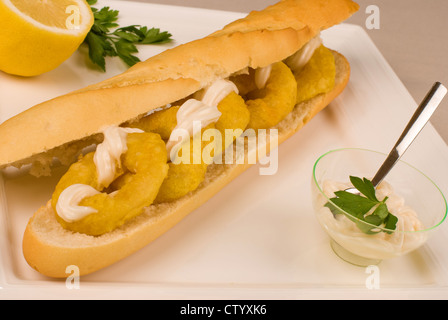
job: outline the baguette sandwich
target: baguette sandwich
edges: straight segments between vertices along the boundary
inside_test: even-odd
[[[57,278],[67,277],[66,268],[73,265],[78,267],[81,275],[89,274],[123,259],[156,239],[201,205],[254,163],[247,161],[237,161],[239,140],[250,129],[257,137],[268,131],[268,138],[254,148],[244,148],[243,158],[254,152],[257,156],[267,154],[297,131],[342,92],[349,80],[350,65],[344,56],[324,46],[319,35],[321,31],[341,22],[358,10],[359,6],[350,0],[284,0],[261,11],[255,11],[208,36],[165,51],[112,78],[34,106],[0,125],[0,168],[29,165],[32,175],[50,175],[55,161],[68,166],[67,171],[55,187],[54,196],[29,219],[23,238],[23,254],[29,265],[44,275]]]

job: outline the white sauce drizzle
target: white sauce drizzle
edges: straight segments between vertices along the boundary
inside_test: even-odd
[[[197,131],[219,120],[221,113],[216,106],[229,94],[233,91],[238,94],[239,91],[234,83],[230,81],[221,79],[216,81],[206,89],[202,96],[202,100],[192,99],[187,100],[179,109],[177,113],[177,124],[172,133],[168,141],[166,146],[169,160],[173,160],[177,155],[179,149],[184,141],[191,138]],[[195,126],[198,122],[201,126]]]
[[[114,180],[117,168],[117,164],[121,165],[120,159],[121,155],[127,151],[127,133],[139,133],[144,132],[140,129],[128,128],[124,128],[112,126],[107,128],[103,131],[104,139],[102,143],[98,145],[94,157],[94,162],[96,166],[98,177],[98,183],[103,186],[107,186]],[[56,210],[59,216],[64,220],[68,222],[73,222],[79,220],[92,213],[98,212],[94,208],[82,206],[78,206],[79,202],[84,198],[101,193],[94,188],[88,185],[82,184],[74,184],[65,189],[60,195],[56,206]]]
[[[81,219],[90,214],[98,212],[93,208],[85,206],[79,206],[80,201],[86,197],[89,197],[101,193],[94,188],[88,185],[82,184],[74,184],[65,189],[59,196],[58,201],[56,205],[56,210],[59,216],[65,221],[70,223]]]
[[[264,88],[266,85],[267,81],[268,81],[271,74],[272,69],[272,65],[268,65],[268,66],[261,68],[256,69],[255,74],[255,83],[257,88],[260,89]]]
[[[142,130],[133,128],[124,128],[112,126],[107,128],[103,131],[104,139],[102,143],[97,146],[97,149],[94,155],[94,162],[97,168],[98,182],[100,185],[107,186],[114,180],[117,168],[117,164],[121,164],[120,159],[121,155],[127,151],[127,143],[126,141],[128,133],[142,133]]]
[[[318,34],[317,36],[312,39],[306,44],[298,51],[294,54],[285,60],[286,64],[295,72],[300,71],[309,61],[313,55],[316,49],[322,45],[322,40]]]

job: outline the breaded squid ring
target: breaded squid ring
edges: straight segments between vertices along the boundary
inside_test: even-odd
[[[223,139],[222,144],[223,142],[222,151],[223,151],[231,144],[236,137],[231,140],[229,139],[225,140],[226,134],[225,130],[244,131],[248,125],[250,120],[250,113],[244,100],[242,97],[234,92],[232,92],[218,104],[218,109],[222,114],[218,121],[215,124],[216,129],[219,130]]]
[[[149,115],[142,118],[137,122],[130,124],[129,127],[133,128],[137,128],[142,130],[146,132],[151,132],[159,134],[165,142],[169,139],[171,133],[177,125],[177,120],[176,116],[180,106],[173,106],[168,108],[154,112]]]
[[[201,147],[196,149],[194,139],[198,139],[202,138],[198,135],[191,138],[189,142],[185,142],[190,144],[189,148],[190,152],[189,157],[189,163],[181,162],[177,164],[170,162],[168,163],[169,167],[168,175],[161,186],[154,202],[157,203],[169,202],[177,199],[196,189],[205,178],[208,165],[204,160],[202,156],[202,152],[207,145],[212,144],[214,145],[215,141],[199,141]],[[214,129],[214,125],[212,124],[201,130],[201,135],[205,130]],[[182,152],[184,148],[179,151]]]
[[[61,193],[69,187],[78,184],[91,186],[99,191],[99,193],[81,200],[78,206],[94,208],[96,211],[79,220],[71,222],[66,221],[56,214],[57,219],[65,229],[90,235],[97,236],[111,231],[122,225],[127,221],[140,214],[143,208],[152,204],[164,179],[168,173],[167,155],[165,144],[158,134],[152,133],[129,133],[127,137],[127,152],[121,156],[121,169],[117,171],[115,179],[126,173],[126,183],[122,184],[120,190],[101,190],[98,183],[96,166],[93,160],[94,152],[89,153],[72,165],[57,185],[52,197],[52,205],[56,212],[57,203]],[[107,191],[112,193],[101,193]]]
[[[248,100],[246,102],[248,108],[250,112],[250,121],[247,127],[255,130],[262,129],[266,129],[275,126],[289,114],[293,109],[296,103],[297,97],[297,83],[291,70],[282,62],[273,63],[270,76],[264,88],[250,92],[247,96]]]
[[[192,154],[190,164],[180,162],[179,164],[169,163],[169,170],[168,175],[159,190],[155,203],[169,202],[177,199],[196,189],[204,179],[208,165],[200,156],[200,163],[194,163]],[[239,129],[244,130],[249,122],[250,114],[242,97],[234,92],[230,92],[218,105],[218,109],[221,113],[219,120],[214,124],[208,126],[201,131],[203,132],[207,129],[212,129],[216,128],[221,133],[222,141],[221,152],[230,144],[232,143],[235,137],[226,143],[225,134],[225,129]],[[175,106],[154,113],[142,119],[137,123],[131,125],[142,130],[155,132],[160,134],[164,140],[168,140],[171,132],[175,127],[177,123],[176,115],[179,107]],[[201,152],[207,146],[215,141],[202,141],[201,146]],[[190,150],[193,151],[193,136],[190,140]]]
[[[299,73],[295,74],[298,87],[297,96],[297,103],[305,101],[314,97],[319,94],[329,92],[334,87],[336,74],[336,67],[333,53],[327,48],[322,45],[317,48],[309,61]]]
[[[190,164],[180,163],[178,164],[168,163],[169,167],[168,173],[160,188],[154,203],[168,202],[179,198],[191,191],[196,189],[205,177],[205,173],[208,165],[202,162],[196,164],[192,161],[194,157],[192,153]],[[170,137],[171,133],[177,125],[177,112],[181,106],[172,106],[172,107],[155,112],[141,119],[136,123],[132,124],[131,127],[140,129],[147,132],[153,132],[159,134],[166,143]],[[193,151],[193,136],[190,140],[190,150]],[[121,183],[126,183],[127,177],[124,175]],[[202,143],[200,152],[206,146]],[[212,125],[207,128],[213,128]]]
[[[182,163],[177,164],[169,163],[170,169],[167,177],[163,183],[156,198],[155,203],[168,202],[173,201],[195,190],[200,184],[204,180],[208,165],[201,156],[201,163],[195,163],[190,160],[190,164]],[[230,92],[218,105],[218,109],[221,113],[219,120],[214,124],[207,126],[202,132],[208,129],[216,129],[221,133],[222,141],[221,152],[234,140],[226,141],[225,136],[225,129],[239,129],[244,130],[248,124],[250,115],[243,99],[234,92]],[[211,143],[215,143],[215,141],[209,142],[203,140],[201,146],[202,150]],[[193,151],[193,137],[190,141],[190,150]]]

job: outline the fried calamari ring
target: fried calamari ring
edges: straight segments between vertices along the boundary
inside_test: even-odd
[[[220,131],[222,139],[222,152],[234,141],[236,137],[234,136],[232,140],[229,139],[225,140],[226,134],[226,130],[233,130],[236,132],[240,131],[240,132],[244,131],[249,123],[250,119],[250,113],[243,98],[239,95],[234,92],[232,92],[224,98],[218,105],[218,109],[222,114],[218,121],[215,124],[216,129]]]
[[[195,190],[204,179],[207,168],[207,165],[202,160],[201,154],[199,156],[201,160],[198,164],[193,160],[198,158],[198,155],[194,155],[195,147],[194,149],[193,136],[190,140],[190,149],[191,151],[189,164],[183,163],[178,164],[168,163],[169,167],[168,173],[160,188],[154,203],[158,203],[172,201],[181,197],[191,191]],[[173,106],[166,109],[161,110],[151,114],[141,119],[136,123],[132,124],[131,127],[140,129],[144,131],[158,133],[166,143],[170,137],[171,133],[175,128],[177,124],[177,112],[181,106]],[[127,175],[123,175],[123,177],[117,181],[118,186],[127,182]],[[196,150],[196,152],[202,153],[202,149],[209,143],[202,142],[200,150]],[[213,125],[206,128],[214,128]]]
[[[168,108],[154,112],[144,117],[137,122],[129,125],[129,127],[133,128],[137,128],[142,130],[146,132],[151,132],[159,134],[164,141],[167,141],[177,124],[177,120],[176,116],[180,106],[173,106]]]
[[[127,137],[127,152],[121,156],[122,163],[121,169],[117,170],[116,178],[126,173],[126,183],[120,183],[121,189],[112,191],[110,187],[107,191],[112,193],[101,193],[85,198],[80,202],[78,206],[90,207],[98,211],[88,215],[81,219],[73,222],[67,222],[58,215],[55,216],[62,226],[66,229],[95,236],[110,232],[141,213],[143,208],[152,204],[157,195],[160,187],[168,172],[167,155],[165,144],[158,134],[152,133],[130,133]],[[57,185],[52,197],[52,205],[55,211],[59,197],[64,190],[73,185],[79,184],[91,186],[101,192],[98,183],[96,166],[93,160],[94,152],[91,152],[72,165]]]
[[[247,127],[255,130],[262,129],[266,129],[275,126],[291,112],[296,104],[297,94],[297,83],[291,70],[282,62],[273,63],[270,76],[264,88],[250,92],[246,97],[250,100],[245,101],[250,112],[250,121]]]
[[[161,186],[154,202],[156,203],[171,202],[195,190],[205,178],[208,165],[204,160],[202,156],[202,152],[207,145],[213,144],[213,150],[215,141],[203,141],[198,134],[190,139],[191,140],[185,143],[189,143],[189,163],[181,162],[177,164],[169,161],[169,169],[168,174]],[[214,129],[214,125],[212,124],[201,130],[201,135],[205,130]],[[196,143],[201,147],[199,148],[195,148]],[[183,148],[179,151],[180,155],[184,149]],[[195,143],[195,139],[201,140]]]
[[[221,132],[224,143],[225,129],[239,129],[244,130],[248,125],[250,117],[250,113],[243,98],[235,92],[230,92],[218,105],[218,109],[222,114],[218,121],[215,124],[216,128]],[[130,125],[130,127],[137,128],[147,132],[159,133],[163,140],[167,141],[177,124],[176,114],[180,107],[178,106],[173,106],[166,109],[161,110],[151,114]],[[226,147],[223,143],[223,151]]]
[[[300,72],[295,75],[298,87],[297,98],[297,103],[303,102],[316,96],[316,95],[328,92],[334,87],[336,74],[336,69],[334,57],[331,51],[322,45],[316,49],[313,55],[309,61]]]
[[[215,143],[214,139],[213,141],[201,141],[201,148],[199,157],[194,155],[195,150],[192,136],[190,140],[190,163],[183,163],[175,164],[170,162],[168,175],[161,186],[158,194],[155,203],[169,202],[178,199],[183,196],[196,189],[200,184],[204,180],[208,165],[202,157],[202,152],[207,145]],[[227,139],[226,145],[225,132],[226,129],[239,129],[244,130],[249,122],[250,114],[245,103],[243,98],[234,92],[230,92],[218,105],[218,109],[221,113],[219,120],[214,124],[208,126],[201,131],[203,132],[208,129],[216,129],[221,133],[222,149],[216,148],[209,148],[215,150],[224,150],[236,138],[232,136],[233,140]],[[180,106],[175,106],[155,112],[143,118],[138,122],[131,126],[146,131],[158,133],[166,142],[177,124],[176,116]],[[199,164],[193,159],[201,159]]]
[[[191,159],[189,164],[183,163],[175,164],[169,163],[170,169],[167,177],[163,183],[156,198],[155,203],[169,202],[177,199],[197,189],[202,181],[204,180],[208,165],[204,160],[202,156],[194,157],[194,144],[193,139],[198,137],[192,137],[190,140]],[[243,99],[234,92],[230,92],[218,105],[218,109],[221,113],[219,120],[214,124],[208,126],[201,131],[203,132],[209,129],[217,129],[220,133],[222,145],[222,149],[214,147],[209,149],[223,151],[233,140],[228,139],[226,145],[225,132],[226,129],[239,129],[244,130],[248,124],[250,115]],[[218,142],[213,140],[210,142],[202,138],[201,149],[201,153],[208,146]],[[194,158],[201,159],[199,163],[195,163]],[[167,122],[171,124],[173,120]]]

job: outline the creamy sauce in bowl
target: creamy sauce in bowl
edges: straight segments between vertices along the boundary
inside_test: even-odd
[[[331,198],[335,196],[334,192],[344,190],[352,186],[348,183],[344,183],[332,181],[326,181],[322,183],[322,190],[326,197],[319,195],[317,217],[319,221],[328,233],[338,244],[354,254],[367,258],[374,259],[385,259],[406,254],[422,245],[427,239],[427,233],[422,230],[426,229],[413,209],[406,205],[404,199],[395,192],[390,184],[384,181],[376,188],[376,197],[381,201],[387,197],[386,204],[390,213],[396,216],[398,219],[395,230],[391,233],[381,232],[370,234],[365,233],[350,219],[344,214],[338,214],[334,215],[328,208],[323,206],[328,202],[327,198]]]

